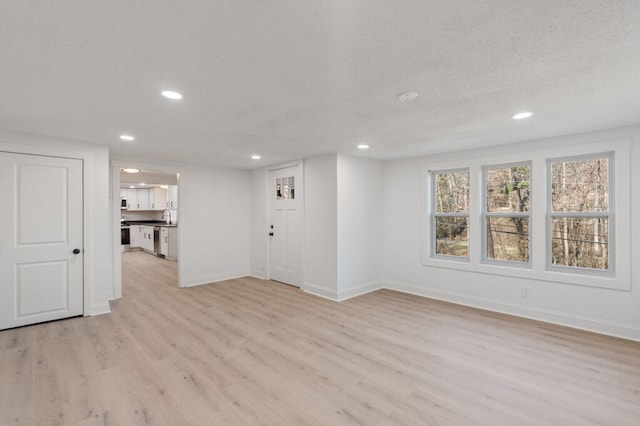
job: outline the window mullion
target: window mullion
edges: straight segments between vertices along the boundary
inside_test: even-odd
[[[609,217],[610,213],[607,211],[601,211],[599,212],[551,212],[550,215],[553,218],[567,217],[570,218],[578,218],[582,217],[591,218],[598,218],[603,217],[601,218]]]
[[[437,217],[468,217],[469,215],[469,213],[463,212],[449,213],[437,212],[439,213],[434,213],[434,216]]]

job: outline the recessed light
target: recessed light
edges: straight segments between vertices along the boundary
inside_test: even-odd
[[[256,160],[262,159],[261,158],[261,156],[259,155],[251,155],[251,159]]]
[[[147,185],[145,184],[147,183],[141,183],[138,185],[143,186]]]
[[[135,186],[129,186],[130,189],[135,189]]]
[[[121,170],[127,173],[139,173],[140,171],[140,169],[132,168],[122,168]]]
[[[515,114],[510,118],[517,120],[525,119],[530,117],[534,114],[531,112],[523,112]]]
[[[166,90],[161,92],[161,94],[165,97],[169,99],[175,100],[179,100],[183,98],[183,95],[177,92],[173,91]]]
[[[403,101],[407,101],[412,100],[418,97],[418,92],[412,91],[413,92],[408,92],[402,93],[397,96],[399,100]]]
[[[163,189],[168,189],[168,185],[160,185],[160,188]]]
[[[361,150],[368,149],[371,147],[369,145],[365,144],[360,144],[356,147],[359,149],[363,149]]]
[[[124,141],[134,141],[135,139],[136,138],[130,135],[122,134],[124,135],[120,135],[120,139]]]

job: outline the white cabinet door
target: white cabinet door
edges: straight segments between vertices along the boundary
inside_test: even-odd
[[[160,254],[164,255],[166,257],[168,254],[168,228],[166,227],[161,227],[160,230]]]
[[[149,189],[127,189],[127,210],[134,211],[139,211],[150,210],[149,197]]]
[[[149,209],[154,210],[161,211],[165,209],[167,204],[167,191],[164,189],[155,187],[155,188],[149,189]]]
[[[141,246],[144,250],[148,251],[153,252],[154,248],[154,236],[153,234],[154,230],[154,226],[141,226],[142,232],[142,237]]]
[[[177,185],[169,185],[167,192],[167,208],[172,209],[177,209],[178,207],[178,189]]]
[[[157,210],[161,210],[161,211],[167,208],[168,197],[168,193],[167,189],[160,188],[156,188],[156,206]]]
[[[148,245],[147,240],[148,242],[148,235],[147,228],[149,227],[144,226],[140,226],[140,246],[143,250],[147,249]]]
[[[163,237],[162,242],[165,246],[164,249],[161,244],[161,248],[164,252],[165,259],[170,260],[178,260],[178,243],[177,239],[178,235],[178,227],[162,227],[161,229],[165,232]]]
[[[138,210],[150,210],[149,197],[149,190],[147,189],[137,189],[138,203]]]
[[[35,323],[79,315],[83,312],[83,160],[8,153],[0,153],[0,190],[3,196],[2,219],[0,223],[0,330]]]
[[[130,228],[130,247],[132,248],[136,248],[141,247],[141,227],[136,225],[131,225]]]
[[[148,237],[147,244],[145,248],[147,250],[151,252],[155,251],[154,250],[154,228],[155,227],[152,226],[148,227]]]
[[[134,210],[139,210],[138,205],[138,193],[137,189],[127,189],[127,210],[136,211]]]

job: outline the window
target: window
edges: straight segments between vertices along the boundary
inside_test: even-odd
[[[575,270],[608,271],[610,267],[610,228],[612,220],[609,206],[612,192],[609,186],[612,158],[611,154],[588,156],[590,157],[555,159],[549,161],[550,178],[548,223],[549,235],[548,251],[550,267],[571,268]]]
[[[422,264],[427,266],[552,282],[625,290],[631,287],[631,209],[629,192],[631,188],[630,140],[617,140],[560,146],[547,145],[543,148],[529,151],[491,149],[485,157],[460,154],[455,158],[448,156],[442,161],[424,164],[423,172],[425,201],[423,205]]]
[[[433,252],[437,255],[451,256],[462,258],[468,258],[469,254],[469,172],[468,168],[459,170],[432,172],[432,180],[434,187],[432,226],[435,246]]]
[[[295,200],[295,179],[294,175],[289,177],[277,178],[276,181],[276,200]]]
[[[483,171],[484,193],[483,214],[484,244],[484,258],[489,260],[529,263],[530,242],[529,234],[530,228],[530,200],[531,196],[530,173],[531,167],[529,163],[503,166],[485,167]]]

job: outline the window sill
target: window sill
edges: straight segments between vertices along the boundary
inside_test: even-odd
[[[455,259],[448,259],[440,258],[432,258],[423,260],[422,266],[449,269],[460,271],[515,278],[583,286],[610,289],[610,290],[629,291],[631,290],[630,280],[610,275],[601,275],[591,274],[587,271],[583,272],[561,272],[550,270],[536,270],[534,265],[516,265],[494,264],[487,263],[475,264],[468,261],[462,261]]]

